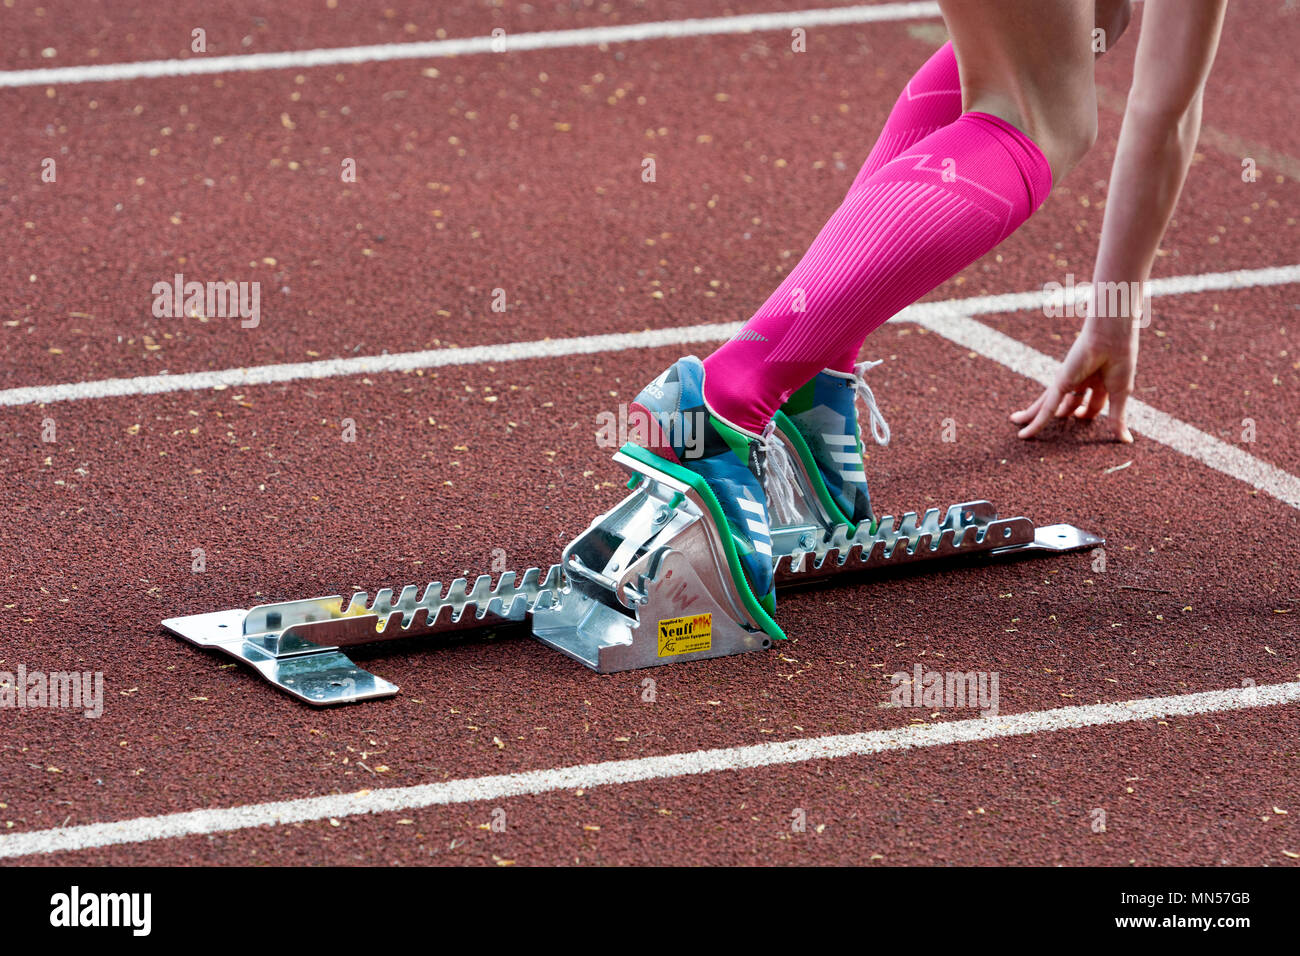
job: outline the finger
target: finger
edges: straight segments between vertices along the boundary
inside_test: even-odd
[[[1110,406],[1108,415],[1112,430],[1118,440],[1126,444],[1132,444],[1134,440],[1133,436],[1127,425],[1125,416],[1128,397],[1127,393],[1122,392],[1111,396]]]
[[[1052,418],[1052,414],[1061,397],[1060,389],[1053,385],[1048,387],[1040,398],[1034,418],[1018,432],[1018,437],[1024,439],[1032,437],[1039,432],[1046,423]]]
[[[1107,395],[1105,388],[1095,387],[1090,390],[1090,396],[1086,406],[1081,406],[1075,413],[1076,417],[1083,420],[1094,420],[1106,405]]]
[[[1083,393],[1071,391],[1063,394],[1055,410],[1055,417],[1065,417],[1073,411],[1075,407],[1081,403],[1083,399]]]
[[[1037,413],[1046,396],[1046,392],[1043,392],[1027,407],[1018,411],[1013,412],[1010,417],[1012,422],[1022,425],[1031,420]]]

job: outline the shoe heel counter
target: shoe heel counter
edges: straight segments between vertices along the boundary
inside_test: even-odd
[[[681,461],[678,452],[654,411],[641,401],[639,396],[628,407],[628,418],[629,434],[637,439],[633,443],[672,463],[680,465]]]

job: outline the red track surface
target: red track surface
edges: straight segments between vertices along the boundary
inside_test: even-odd
[[[51,711],[8,712],[0,734],[0,824],[7,832],[908,725],[887,702],[890,674],[916,664],[1000,673],[1003,713],[1300,679],[1296,510],[1148,438],[1122,448],[1092,424],[1042,442],[1019,443],[1005,415],[1036,394],[1032,382],[912,325],[886,325],[867,345],[895,443],[871,454],[874,498],[892,514],[980,496],[1043,521],[1068,521],[1107,534],[1107,571],[1094,573],[1088,554],[898,576],[782,597],[779,617],[792,640],[778,652],[658,669],[656,703],[640,701],[641,672],[598,677],[525,637],[409,646],[369,661],[402,695],[359,707],[316,712],[158,631],[163,617],[275,599],[426,581],[486,569],[496,547],[518,568],[555,561],[560,545],[619,497],[622,477],[592,440],[595,422],[678,355],[667,349],[0,409],[0,493],[12,530],[0,544],[0,668],[103,670],[109,702],[98,721]],[[839,199],[901,84],[935,42],[933,21],[813,30],[802,59],[769,34],[307,70],[258,73],[0,91],[10,144],[0,162],[10,233],[0,313],[0,388],[737,320],[762,299]],[[506,834],[480,829],[494,807],[474,804],[33,857],[27,863],[624,862],[1293,863],[1300,846],[1295,709],[1290,706],[512,799]],[[1261,180],[1245,185],[1232,143],[1296,164],[1300,142],[1279,77],[1292,75],[1300,16],[1263,0],[1233,4],[1206,108],[1207,138],[1158,270],[1164,276],[1300,262],[1295,180],[1261,163]],[[1250,453],[1293,474],[1300,464],[1295,285],[1161,298],[1144,344],[1138,398],[1235,445],[1245,416],[1258,422]],[[1028,289],[1090,269],[1119,114],[1110,109],[1096,151],[1007,245],[934,293],[936,299]],[[178,56],[194,23],[220,36],[252,33],[251,17],[174,7],[124,32],[47,2],[44,19],[24,8],[0,44],[4,69]],[[277,13],[244,52],[369,43],[432,38],[434,26],[394,2],[395,13]],[[149,286],[173,273],[263,281],[263,325],[153,319]],[[618,23],[607,16],[470,10],[437,19],[449,36]],[[1055,357],[1067,346],[1076,320],[1010,313],[980,319]],[[653,4],[620,22],[725,14],[723,4]],[[1123,98],[1134,36],[1100,65],[1099,83]],[[342,156],[358,158],[359,183],[338,182]],[[42,157],[59,158],[58,185],[39,182]],[[512,305],[505,321],[488,309],[498,285]],[[658,183],[638,180],[645,155],[657,157]],[[792,808],[808,811],[808,833],[790,834]],[[1107,833],[1092,833],[1088,813],[1107,809]],[[59,442],[41,443],[42,419],[56,420]],[[357,421],[358,441],[339,441],[341,419]],[[206,549],[207,573],[189,571],[194,547]],[[957,420],[958,441],[940,440],[946,418]]]

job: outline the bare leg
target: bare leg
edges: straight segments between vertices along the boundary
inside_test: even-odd
[[[1046,155],[1056,183],[1085,155],[1097,137],[1097,112],[1093,70],[1092,31],[1097,10],[1092,0],[940,0],[940,6],[955,48],[963,92],[963,110],[991,113],[1027,133]]]

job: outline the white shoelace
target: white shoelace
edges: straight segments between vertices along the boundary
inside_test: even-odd
[[[799,519],[795,508],[795,476],[793,463],[784,442],[775,435],[775,419],[768,422],[761,436],[764,459],[762,479],[774,521],[778,523],[790,523]],[[856,400],[860,400],[867,409],[872,434],[878,445],[887,446],[890,440],[890,428],[879,408],[871,388],[865,382],[865,372],[882,364],[883,360],[861,362],[855,365],[853,386]],[[858,425],[858,440],[863,442],[860,419]]]
[[[799,518],[795,509],[794,467],[784,443],[775,433],[775,420],[770,420],[764,430],[761,439],[764,456],[763,472],[764,486],[774,521],[780,523],[792,523]]]
[[[878,445],[887,446],[890,440],[890,431],[889,426],[879,409],[872,391],[865,381],[865,372],[884,363],[883,360],[858,362],[854,367],[855,378],[853,384],[856,397],[868,408],[871,431]],[[863,445],[861,423],[859,420],[858,431],[859,440]]]

